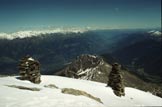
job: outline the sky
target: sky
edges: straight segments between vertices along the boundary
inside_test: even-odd
[[[20,30],[24,29],[28,30],[29,29],[33,29],[59,27],[74,27],[109,28],[146,28],[161,27],[161,0],[0,0],[0,32],[11,32]]]

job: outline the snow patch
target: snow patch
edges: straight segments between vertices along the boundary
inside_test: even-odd
[[[153,36],[162,36],[162,32],[154,30],[147,32]]]
[[[35,60],[31,57],[27,59],[30,61],[34,61]]]
[[[98,57],[94,55],[88,55],[91,57],[95,59],[96,58]]]
[[[101,74],[100,70],[98,73],[99,74]]]

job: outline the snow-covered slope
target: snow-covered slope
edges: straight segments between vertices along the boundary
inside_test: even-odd
[[[124,106],[154,106],[162,106],[162,99],[151,94],[150,93],[127,87],[125,90],[126,96],[124,97],[118,97],[114,95],[112,90],[110,87],[106,87],[105,88],[106,84],[94,82],[90,81],[73,79],[64,77],[54,76],[42,76],[42,82],[39,84],[34,84],[28,81],[24,81],[17,79],[13,76],[11,77],[0,77],[0,107],[95,107]],[[82,96],[77,96],[60,93],[62,88],[71,88],[81,90],[86,92],[96,97],[100,98],[103,103],[103,104],[96,101],[92,99]],[[19,86],[40,88],[42,90],[38,91],[21,90],[19,89],[6,86],[9,85],[14,85]],[[49,88],[44,86],[50,84],[54,84],[58,87],[60,88],[57,89]]]

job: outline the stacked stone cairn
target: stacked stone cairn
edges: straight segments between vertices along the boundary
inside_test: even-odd
[[[33,57],[27,56],[26,56],[20,60],[19,68],[20,78],[22,80],[28,80],[34,83],[39,84],[41,81],[40,77],[41,79],[40,68],[40,63],[32,58]]]
[[[112,65],[112,69],[110,73],[108,78],[109,80],[108,79],[108,84],[106,84],[112,88],[115,95],[121,97],[121,96],[125,96],[124,87],[122,74],[121,76],[121,69],[120,71],[121,66],[117,63],[115,63]]]

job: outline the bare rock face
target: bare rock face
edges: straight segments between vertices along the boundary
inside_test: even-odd
[[[120,96],[125,96],[124,87],[123,78],[121,74],[120,65],[118,63],[114,63],[112,66],[112,70],[109,75],[108,78],[109,78],[108,82],[108,86],[110,86],[113,90],[115,95]]]
[[[100,98],[95,97],[88,93],[84,91],[74,89],[70,88],[64,88],[60,91],[65,94],[69,94],[79,96],[81,95],[92,99],[95,100],[100,103],[103,103]]]
[[[74,78],[80,79],[89,80],[95,81],[102,82],[106,83],[108,81],[107,78],[108,73],[111,71],[111,65],[107,64],[101,57],[93,55],[85,54],[82,55],[76,58],[76,60],[75,60],[64,69],[60,72],[57,75],[69,77]]]
[[[33,57],[27,56],[26,56],[20,60],[19,67],[20,79],[24,80],[28,80],[34,83],[40,83],[41,81],[40,77],[41,79],[40,68],[40,63],[32,58]]]

